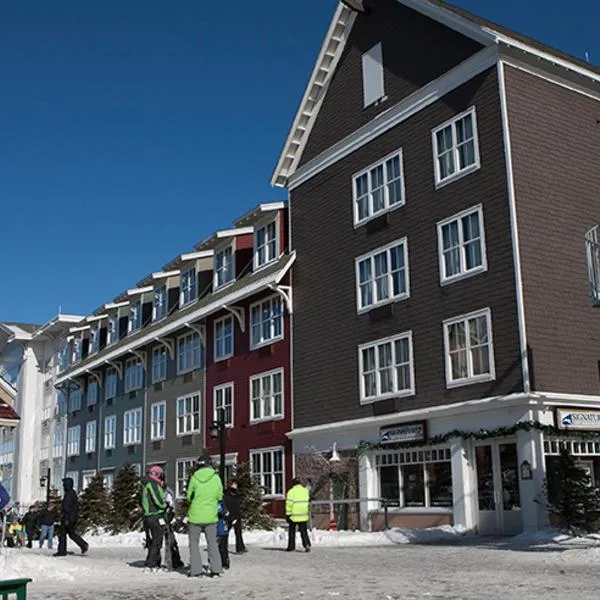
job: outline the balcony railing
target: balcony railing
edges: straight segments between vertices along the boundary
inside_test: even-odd
[[[47,460],[49,457],[49,447],[44,447],[40,449],[40,460]]]
[[[588,276],[591,292],[593,305],[600,308],[600,226],[596,226],[588,232],[585,237],[586,253],[588,268]]]
[[[64,453],[64,445],[54,445],[52,451],[52,455],[54,459],[58,459],[63,457]]]

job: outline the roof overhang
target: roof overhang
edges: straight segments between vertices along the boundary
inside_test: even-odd
[[[225,240],[232,239],[240,236],[253,234],[254,228],[250,226],[248,227],[241,227],[218,231],[208,238],[207,239],[196,244],[195,249],[199,251],[209,249],[213,249]]]
[[[289,178],[296,172],[309,136],[331,80],[358,14],[339,2],[306,88],[271,179],[271,185],[278,187],[288,187]],[[515,48],[534,57],[547,66],[559,65],[568,71],[580,74],[596,82],[600,81],[600,75],[575,63],[539,49],[516,39],[489,26],[477,23],[438,3],[427,0],[395,0],[398,2],[486,46],[503,44]]]
[[[54,337],[58,335],[65,334],[72,325],[80,323],[84,320],[84,316],[72,315],[67,315],[59,314],[35,331],[32,335],[32,339],[41,338],[45,336]]]
[[[236,227],[252,227],[270,213],[276,212],[286,208],[286,202],[280,202],[262,203],[247,213],[238,218],[234,223]]]
[[[111,303],[108,303],[103,306],[103,310],[112,310],[125,307],[129,304],[128,300],[124,301],[115,302]]]
[[[2,377],[0,377],[0,387],[3,393],[10,398],[12,403],[16,399],[17,391],[11,384]]]
[[[11,406],[4,402],[0,401],[0,427],[15,427],[19,424],[20,420],[19,416],[16,412]]]
[[[151,275],[152,280],[160,280],[168,278],[173,277],[179,276],[181,272],[179,269],[174,270],[155,272]]]
[[[153,286],[146,286],[142,287],[138,287],[127,290],[127,296],[135,296],[147,293],[153,291]]]

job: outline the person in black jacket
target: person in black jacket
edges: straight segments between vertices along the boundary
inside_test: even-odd
[[[74,490],[74,483],[72,478],[65,478],[63,481],[64,494],[62,502],[62,512],[59,539],[58,552],[53,556],[66,556],[67,552],[67,535],[78,545],[83,555],[87,553],[89,547],[86,541],[76,533],[75,528],[77,523],[79,506],[77,494]]]
[[[47,539],[48,547],[52,551],[54,532],[54,526],[57,516],[55,507],[51,504],[46,504],[38,513],[38,526],[40,530],[39,547],[43,548],[44,543]]]
[[[241,500],[238,491],[238,485],[236,480],[230,480],[223,497],[225,506],[229,514],[228,523],[228,528],[230,532],[233,527],[235,533],[236,547],[236,554],[247,553],[242,534],[242,525]]]
[[[23,516],[22,523],[26,533],[27,539],[27,548],[32,548],[33,538],[34,540],[37,523],[37,514],[34,506],[30,506],[28,512]]]

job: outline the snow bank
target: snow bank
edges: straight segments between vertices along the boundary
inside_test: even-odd
[[[388,530],[385,534],[389,541],[395,544],[428,544],[439,543],[454,540],[458,537],[467,535],[468,531],[460,526],[452,526],[447,525],[438,527],[417,529],[415,528],[396,528]]]
[[[46,556],[38,554],[30,554],[27,549],[2,548],[0,555],[0,572],[2,579],[30,578],[34,581],[74,581],[89,573],[90,569],[84,565],[75,565],[62,559],[54,558],[50,553]]]

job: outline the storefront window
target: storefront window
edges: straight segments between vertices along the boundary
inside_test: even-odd
[[[447,507],[451,508],[453,505],[453,497],[451,467],[450,462],[441,462],[439,463],[432,463],[427,465],[427,476],[429,488],[430,506],[435,507]]]
[[[424,465],[420,464],[404,465],[401,467],[403,486],[404,506],[409,507],[425,507]]]
[[[399,471],[397,466],[384,466],[380,468],[380,496],[381,498],[389,501],[387,506],[398,506],[400,494]]]

